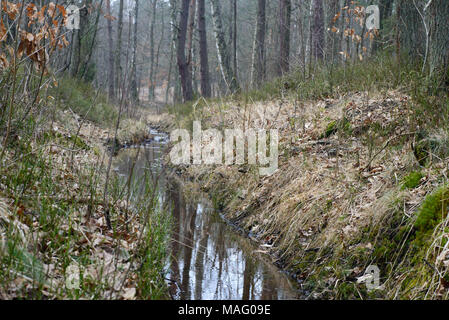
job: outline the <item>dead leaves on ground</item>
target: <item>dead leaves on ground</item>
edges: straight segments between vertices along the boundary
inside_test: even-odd
[[[137,295],[135,273],[136,267],[131,258],[138,249],[138,241],[141,230],[141,225],[137,215],[133,214],[126,200],[114,202],[109,198],[110,206],[116,213],[117,229],[113,231],[108,230],[104,216],[102,202],[102,194],[95,194],[95,211],[88,213],[91,194],[87,185],[91,172],[88,168],[99,168],[101,155],[96,154],[92,148],[72,150],[64,145],[51,144],[44,146],[34,142],[31,143],[32,153],[44,153],[51,167],[51,178],[54,184],[58,186],[55,194],[38,194],[42,189],[40,185],[33,186],[27,190],[20,201],[0,201],[0,226],[1,240],[6,238],[4,226],[15,229],[14,233],[20,236],[24,248],[32,248],[37,257],[50,272],[46,273],[46,282],[53,284],[45,289],[49,298],[55,298],[55,287],[65,287],[65,270],[56,246],[62,241],[67,242],[63,250],[70,250],[66,253],[71,257],[88,256],[90,263],[78,266],[84,277],[86,286],[102,284],[108,291],[103,298],[122,299],[135,299]],[[30,212],[31,202],[50,202],[55,211],[60,211],[60,221],[58,218],[58,236],[46,234],[40,222],[39,214]],[[85,122],[80,132],[81,138],[86,144],[100,148],[108,135],[106,131],[96,127],[91,122]],[[18,272],[14,281],[9,284],[10,290],[6,293],[0,290],[0,294],[13,299],[15,294],[21,294],[23,288],[33,290],[33,281]],[[76,120],[69,117],[70,125],[55,124],[40,135],[55,136],[64,139],[71,136],[73,131],[79,124]],[[103,190],[103,174],[98,181],[98,190]],[[63,298],[64,290],[58,292],[58,298]],[[129,219],[125,221],[125,211]]]

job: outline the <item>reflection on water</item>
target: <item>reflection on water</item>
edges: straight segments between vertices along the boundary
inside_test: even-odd
[[[132,170],[137,178],[145,175],[148,179],[158,180],[159,192],[159,201],[173,214],[173,227],[170,246],[170,258],[167,266],[170,292],[175,299],[198,300],[216,300],[241,299],[245,300],[262,299],[266,300],[287,299],[295,299],[299,297],[297,288],[289,278],[270,263],[256,253],[257,247],[247,239],[237,234],[228,226],[212,208],[211,203],[205,198],[185,200],[180,185],[169,180],[164,174],[161,160],[167,137],[153,131],[155,138],[143,148],[123,150],[116,159],[116,170],[126,177]]]

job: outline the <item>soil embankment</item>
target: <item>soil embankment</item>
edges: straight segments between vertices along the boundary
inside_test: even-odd
[[[173,127],[190,127],[193,120],[199,120],[204,128],[232,129],[237,128],[250,128],[277,129],[279,133],[279,168],[273,175],[262,178],[256,165],[226,166],[189,165],[177,166],[176,171],[191,185],[209,193],[215,204],[229,222],[241,228],[271,256],[275,264],[288,271],[300,282],[310,298],[333,298],[398,297],[420,293],[407,291],[410,284],[422,281],[401,273],[405,265],[411,266],[415,253],[414,249],[416,228],[414,224],[422,202],[441,182],[442,172],[448,170],[441,157],[434,157],[426,167],[421,167],[416,156],[417,129],[412,121],[413,113],[409,97],[395,91],[381,94],[369,95],[365,93],[350,94],[337,100],[298,102],[283,100],[245,105],[236,102],[214,103],[177,122]],[[367,289],[361,278],[369,265],[378,265],[383,286],[373,291]],[[440,143],[446,138],[439,136]]]

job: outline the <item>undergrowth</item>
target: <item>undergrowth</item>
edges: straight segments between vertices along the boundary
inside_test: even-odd
[[[232,190],[219,183],[229,180],[215,178],[211,192],[216,207],[222,210],[231,210],[229,214],[240,222],[255,215],[252,226],[265,219],[260,212],[268,211],[270,219],[261,239],[282,234],[275,244],[278,260],[301,282],[306,294],[313,298],[366,299],[391,298],[447,298],[449,245],[447,239],[449,221],[447,217],[449,196],[447,185],[447,160],[449,156],[448,138],[449,98],[444,90],[432,90],[427,79],[420,72],[423,62],[401,57],[400,67],[392,52],[386,51],[364,61],[333,67],[317,65],[313,73],[296,70],[285,76],[266,83],[259,89],[241,93],[219,100],[201,100],[171,107],[170,111],[177,116],[178,123],[190,129],[193,119],[203,119],[204,109],[216,108],[208,114],[221,119],[228,105],[233,105],[245,110],[257,102],[275,101],[280,105],[302,103],[306,101],[337,100],[347,105],[354,94],[366,95],[377,94],[381,103],[392,104],[390,110],[405,109],[402,116],[385,122],[368,119],[360,126],[354,126],[353,119],[344,114],[340,119],[321,118],[320,131],[315,137],[324,145],[343,141],[347,145],[357,140],[367,152],[368,159],[360,159],[360,150],[356,155],[333,150],[326,154],[335,156],[337,169],[330,171],[334,182],[341,182],[343,174],[338,171],[338,162],[348,158],[357,172],[356,181],[347,182],[345,197],[349,204],[334,209],[338,204],[328,199],[316,199],[309,216],[294,215],[303,208],[301,203],[285,204],[285,216],[280,217],[278,211],[282,203],[300,196],[302,191],[287,194],[277,202],[267,200],[280,188],[286,192],[284,185],[268,186],[268,191],[250,202],[245,202],[244,210],[236,205],[236,190],[249,184],[247,179],[230,176],[225,179],[235,179]],[[337,222],[344,226],[352,213],[346,212],[361,193],[369,189],[371,181],[380,174],[374,170],[388,171],[382,176],[384,187],[376,189],[376,199],[370,216],[366,217],[359,230],[347,240],[342,234],[342,230],[335,231],[325,222],[316,226],[314,222],[327,219],[329,212],[339,210]],[[279,226],[280,220],[286,219],[288,230],[300,222],[294,220],[305,220],[312,233],[310,237],[314,239],[331,229],[335,236],[332,240],[324,235],[307,247],[301,239],[300,231],[285,233]],[[382,287],[377,290],[368,290],[363,283],[357,283],[369,265],[379,266]],[[258,191],[263,182],[260,178],[248,192]],[[308,163],[307,152],[300,153],[296,158],[303,158],[304,167]],[[290,167],[286,164],[279,175],[288,177]],[[394,102],[390,97],[398,92],[404,96]],[[396,159],[392,156],[403,150],[404,159]],[[324,178],[323,174],[316,176],[313,183],[318,183]],[[300,134],[295,122],[290,126],[298,131],[296,140]],[[404,164],[399,169],[393,165],[399,161]],[[261,206],[271,204],[271,210],[264,210]],[[376,116],[376,107],[368,111]],[[364,166],[359,165],[364,160]]]
[[[66,77],[49,89],[39,103],[28,107],[29,100],[16,105],[12,117],[10,135],[5,149],[1,145],[0,189],[0,298],[53,299],[167,299],[167,290],[164,278],[167,236],[170,229],[170,219],[156,199],[157,189],[148,177],[143,180],[135,177],[129,182],[112,173],[108,182],[105,178],[109,153],[102,146],[101,137],[81,135],[78,131],[79,126],[93,125],[98,128],[111,129],[117,120],[119,107],[108,102],[105,95],[88,84]],[[0,143],[3,142],[8,121],[3,108],[0,117]],[[77,268],[80,278],[79,287],[69,287],[72,266]],[[106,209],[111,219],[112,229],[108,229],[105,220]],[[103,200],[105,183],[109,183],[109,191]],[[2,93],[9,87],[1,87]],[[133,123],[129,117],[127,123]]]

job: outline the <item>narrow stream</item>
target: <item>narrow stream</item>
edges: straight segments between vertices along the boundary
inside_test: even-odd
[[[240,235],[223,221],[218,213],[214,211],[212,205],[206,196],[199,196],[194,199],[184,199],[182,185],[173,182],[165,175],[162,158],[169,136],[152,130],[153,139],[143,146],[121,150],[115,161],[115,170],[126,178],[133,169],[136,175],[142,175],[145,170],[150,170],[152,177],[158,180],[159,194],[159,200],[173,216],[173,226],[170,247],[170,257],[167,264],[170,293],[175,299],[196,300],[226,300],[230,299],[239,300],[290,300],[299,298],[299,292],[294,282],[270,262],[268,256],[250,240]]]

